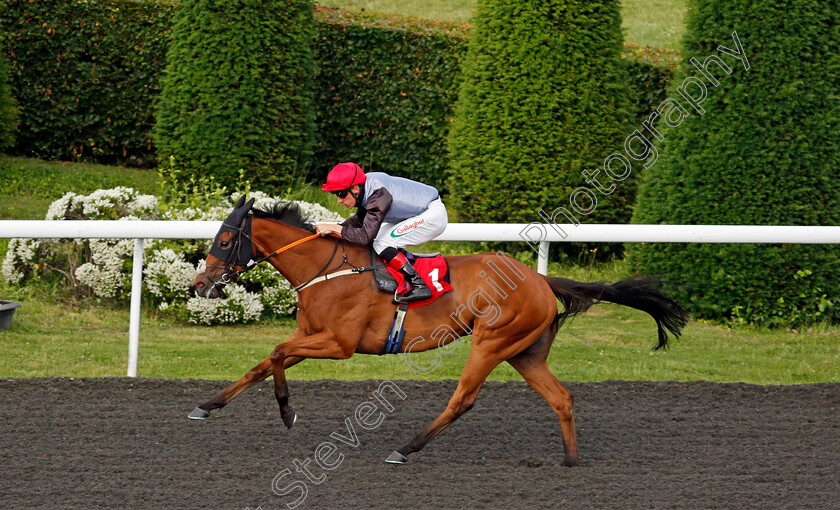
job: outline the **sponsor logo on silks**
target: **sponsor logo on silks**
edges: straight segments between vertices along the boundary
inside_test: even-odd
[[[396,228],[390,233],[391,237],[400,237],[408,233],[412,230],[423,224],[425,221],[425,219],[421,219],[411,224],[402,225]]]

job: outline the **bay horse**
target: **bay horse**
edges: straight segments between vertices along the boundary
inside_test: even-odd
[[[400,352],[407,355],[441,347],[461,337],[472,334],[472,347],[453,396],[444,411],[409,442],[386,458],[386,463],[405,463],[409,454],[419,451],[472,406],[489,373],[503,361],[512,365],[532,388],[545,399],[559,417],[564,446],[564,465],[575,466],[579,461],[571,394],[548,369],[547,358],[560,323],[603,300],[646,311],[655,320],[658,332],[658,349],[668,346],[668,332],[677,337],[686,323],[686,314],[679,304],[656,289],[654,281],[628,279],[612,284],[583,282],[540,275],[525,265],[500,253],[446,257],[452,289],[429,304],[411,309],[405,319],[405,339],[414,339],[401,345]],[[370,248],[337,238],[317,236],[294,202],[280,202],[265,210],[252,209],[253,199],[246,203],[243,195],[219,231],[206,258],[206,270],[196,276],[190,291],[203,298],[223,297],[223,287],[261,260],[269,261],[298,290],[297,329],[266,358],[238,380],[195,409],[188,417],[195,419],[208,419],[211,410],[222,408],[246,388],[273,375],[275,395],[285,427],[291,428],[297,417],[290,405],[285,370],[306,358],[346,359],[355,354],[382,354],[395,312],[392,295],[378,289],[371,274],[365,272],[323,280],[323,275],[339,275],[340,271],[370,265]],[[559,313],[557,299],[565,309]]]

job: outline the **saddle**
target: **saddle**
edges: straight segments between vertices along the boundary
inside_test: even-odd
[[[448,267],[444,258],[440,253],[426,254],[417,254],[409,252],[405,252],[407,258],[432,290],[433,295],[430,299],[414,303],[410,308],[430,303],[438,297],[451,289]],[[389,266],[371,249],[371,266],[375,268],[373,271],[374,279],[378,288],[383,291],[396,295],[401,294],[409,290],[401,273]],[[438,269],[433,273],[436,278],[432,278],[425,269],[429,267]]]
[[[382,354],[398,354],[405,334],[404,323],[407,310],[430,303],[444,293],[452,289],[449,280],[448,267],[444,257],[438,253],[432,254],[414,254],[406,251],[406,256],[432,291],[432,297],[426,300],[400,304],[395,313],[394,320],[388,335]],[[395,296],[408,291],[407,283],[401,273],[384,263],[371,248],[371,267],[377,287],[381,290]]]

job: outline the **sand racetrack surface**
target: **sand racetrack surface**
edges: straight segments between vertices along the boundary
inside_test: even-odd
[[[379,400],[372,395],[382,381],[290,381],[291,401],[300,419],[290,431],[282,425],[269,380],[249,390],[205,421],[189,421],[185,415],[228,383],[212,381],[110,378],[97,379],[48,378],[44,379],[0,379],[0,466],[0,509],[128,508],[133,509],[280,509],[296,504],[302,509],[597,508],[622,509],[685,508],[840,509],[840,384],[783,386],[658,382],[567,383],[574,396],[581,464],[574,468],[563,468],[560,423],[548,405],[523,382],[486,383],[475,407],[403,466],[383,463],[390,453],[407,442],[444,408],[457,382],[394,381],[405,400],[386,384]],[[358,407],[370,430],[363,428],[355,416]],[[328,471],[315,463],[316,449]],[[295,459],[305,467],[296,472]]]

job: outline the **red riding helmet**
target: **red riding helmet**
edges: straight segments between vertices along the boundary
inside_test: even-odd
[[[361,167],[351,162],[337,164],[329,173],[326,182],[322,187],[322,191],[339,191],[347,189],[354,185],[361,184],[366,182],[366,177]]]

